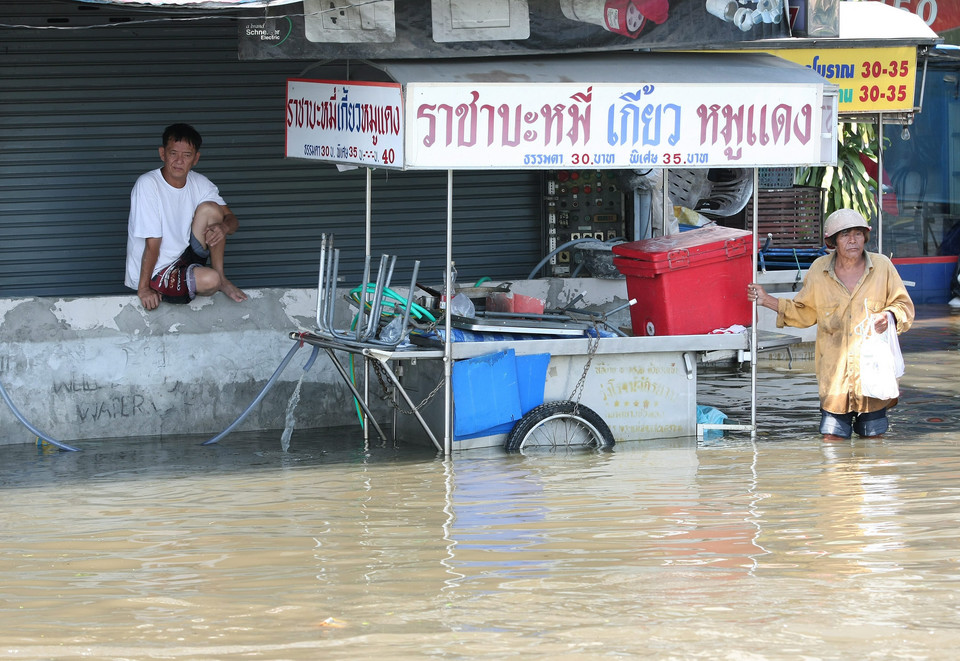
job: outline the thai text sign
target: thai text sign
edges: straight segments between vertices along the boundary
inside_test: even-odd
[[[814,164],[832,161],[832,155],[820,153],[831,140],[823,140],[823,131],[833,131],[824,122],[822,85],[802,84],[771,87],[742,84],[680,84],[606,83],[589,85],[569,83],[525,84],[408,84],[406,90],[406,168],[480,169],[489,168],[526,169],[565,167],[613,168],[750,166]]]
[[[286,156],[335,162],[370,167],[402,168],[403,164],[403,121],[401,88],[399,84],[345,81],[317,81],[291,79],[287,83],[286,120]]]
[[[851,48],[831,49],[785,49],[767,52],[814,70],[830,82],[839,86],[839,113],[912,111],[914,107],[914,95],[916,75],[916,47],[883,47],[864,49]]]

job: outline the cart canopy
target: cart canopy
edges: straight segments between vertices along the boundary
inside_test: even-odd
[[[837,88],[812,70],[765,53],[604,53],[570,56],[376,62],[335,62],[308,68],[305,77],[288,81],[286,155],[358,166],[439,170],[592,168],[613,169],[744,167],[831,164],[836,162]]]

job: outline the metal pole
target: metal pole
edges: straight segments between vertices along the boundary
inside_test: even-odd
[[[399,394],[410,408],[413,415],[439,452],[444,451],[444,447],[442,447],[432,431],[417,408],[417,406],[413,401],[400,382],[398,377],[385,361],[381,361],[384,371],[394,387],[395,395]],[[372,350],[366,349],[363,354],[368,355]],[[444,453],[449,456],[449,451]]]
[[[372,208],[372,169],[368,167],[366,171],[365,211],[365,255],[369,257],[371,254]]]
[[[878,112],[878,140],[879,144],[878,155],[878,169],[877,180],[878,202],[877,222],[878,234],[878,245],[877,252],[883,254],[882,244],[883,246],[883,118],[883,112]]]
[[[757,359],[757,342],[758,302],[755,298],[753,302],[753,323],[751,329],[750,351],[751,371],[751,439],[756,437],[756,407],[757,399],[756,395]],[[757,277],[758,255],[758,217],[759,197],[758,193],[759,179],[758,174],[759,170],[756,166],[753,170],[753,190],[752,227],[752,277],[755,282]]]
[[[669,171],[668,167],[662,170],[662,211],[661,236],[667,236],[667,219],[669,216],[669,208],[670,202],[668,193]]]
[[[445,286],[444,293],[447,297],[445,312],[444,371],[444,435],[443,450],[446,457],[451,456],[452,446],[452,341],[451,306],[453,294],[453,282],[452,269],[453,253],[452,249],[453,229],[453,170],[448,170],[447,189],[446,261]]]
[[[920,91],[919,94],[919,102],[916,108],[916,113],[922,112],[925,90],[925,86],[927,74],[928,55],[926,52],[924,55],[923,68]]]
[[[365,262],[369,263],[371,257],[372,241],[371,237],[372,231],[372,169],[368,167],[366,171],[365,214]],[[365,356],[363,357],[364,397],[365,401],[369,401],[370,395],[370,368],[369,359]],[[360,315],[358,319],[358,331],[366,299],[367,282],[365,277],[363,284],[363,290],[360,294]],[[363,417],[363,434],[365,449],[369,440],[369,431],[367,423],[368,416],[364,410]]]

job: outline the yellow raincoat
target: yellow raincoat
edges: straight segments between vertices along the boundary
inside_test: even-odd
[[[860,349],[863,337],[854,330],[871,313],[890,311],[896,319],[896,331],[899,335],[909,329],[914,319],[914,306],[895,267],[888,258],[880,254],[864,252],[866,263],[864,274],[851,294],[835,274],[835,253],[820,257],[810,266],[802,287],[793,300],[780,298],[778,302],[777,326],[808,327],[817,324],[815,369],[818,382],[821,408],[835,414],[872,412],[896,404],[897,400],[882,400],[861,396],[860,391]]]

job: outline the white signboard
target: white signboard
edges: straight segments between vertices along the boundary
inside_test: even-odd
[[[831,141],[823,140],[823,93],[820,84],[791,84],[774,88],[745,84],[628,84],[624,83],[582,84],[485,84],[409,83],[406,92],[406,167],[428,169],[536,169],[559,168],[638,169],[647,168],[746,167],[829,163],[836,155],[820,153]]]
[[[286,122],[286,156],[370,167],[403,168],[403,106],[401,88],[399,84],[349,81],[321,81],[292,79],[287,81]]]

